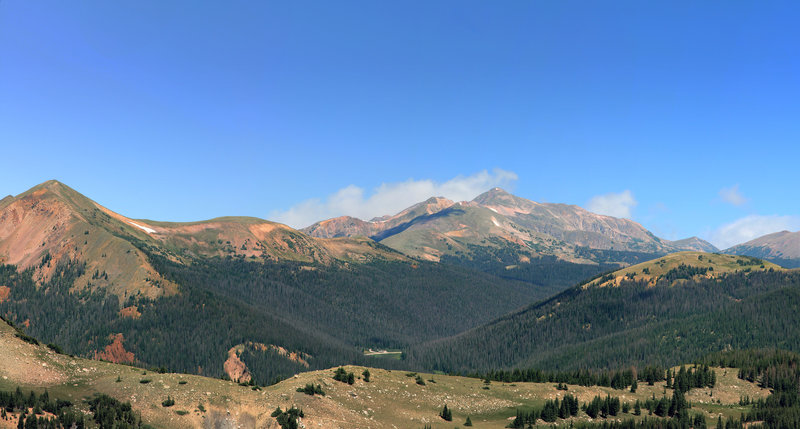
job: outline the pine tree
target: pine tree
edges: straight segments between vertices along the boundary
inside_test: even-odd
[[[468,416],[464,424],[465,427],[469,427],[473,426],[473,425],[469,416]]]
[[[440,413],[439,416],[446,421],[452,421],[452,414],[451,409],[450,411],[445,403],[444,407]]]

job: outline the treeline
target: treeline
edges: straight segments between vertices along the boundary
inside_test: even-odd
[[[683,366],[676,372],[668,370],[666,376],[666,387],[671,388],[684,393],[688,392],[691,388],[702,388],[706,387],[713,388],[716,384],[716,373],[710,369],[708,365],[690,367],[688,370]]]
[[[465,374],[469,377],[508,383],[517,382],[552,383],[561,383],[585,386],[596,386],[609,387],[620,390],[630,388],[634,391],[639,381],[652,385],[656,382],[666,380],[666,387],[681,391],[685,393],[694,388],[714,387],[716,383],[716,373],[706,365],[696,365],[688,368],[682,366],[677,372],[670,369],[665,370],[658,366],[647,366],[639,370],[635,368],[613,371],[606,370],[600,371],[585,370],[561,371],[545,371],[537,369],[528,369],[524,370],[516,369],[508,371],[502,370],[492,370],[484,373],[476,372]]]
[[[751,410],[745,413],[739,418],[730,417],[724,420],[718,417],[715,427],[725,429],[761,428],[774,429],[795,428],[800,427],[800,355],[792,352],[770,349],[719,352],[710,354],[698,360],[698,364],[735,368],[739,368],[739,378],[757,383],[762,387],[772,389],[772,393],[767,398],[751,401]],[[658,416],[667,416],[675,410],[672,419],[667,420],[646,418],[641,421],[629,419],[618,422],[584,423],[571,423],[569,427],[589,429],[604,429],[699,428],[706,428],[706,423],[701,414],[690,418],[681,405],[686,400],[681,398],[683,393],[678,388],[670,401],[651,399],[644,406]]]
[[[744,415],[740,420],[731,421],[731,427],[766,428],[772,429],[800,427],[800,355],[792,352],[776,350],[745,350],[719,353],[708,356],[702,360],[708,364],[739,368],[739,377],[746,380],[756,382],[762,387],[772,389],[772,393],[766,398],[751,402],[752,410]]]
[[[1,416],[4,420],[10,418],[9,413],[20,413],[19,419],[21,427],[44,428],[69,428],[74,427],[78,429],[86,428],[85,415],[74,408],[72,402],[51,398],[47,391],[39,395],[32,391],[25,395],[18,386],[15,391],[0,391],[0,410]],[[51,416],[44,416],[45,412]]]
[[[496,241],[496,247],[467,244],[467,253],[457,252],[453,255],[442,255],[440,263],[469,267],[501,278],[529,283],[536,286],[539,290],[538,298],[542,299],[553,295],[582,280],[603,272],[619,269],[620,265],[615,263],[585,264],[572,263],[550,255],[534,256],[529,254],[529,250],[519,245],[511,243],[505,240],[488,238],[489,241]],[[530,255],[530,262],[520,263],[520,255]],[[650,260],[658,255],[648,255]],[[512,270],[507,268],[513,266]]]
[[[596,396],[589,402],[581,405],[576,397],[568,394],[561,399],[547,400],[541,409],[518,409],[513,421],[507,427],[520,429],[530,427],[537,424],[538,420],[551,424],[561,420],[579,416],[581,411],[590,419],[615,417],[625,414],[641,415],[643,408],[649,410],[650,415],[655,415],[662,418],[670,418],[670,420],[659,419],[652,422],[657,426],[640,426],[644,427],[655,427],[706,428],[706,423],[704,417],[698,414],[693,417],[689,415],[690,404],[685,398],[683,392],[676,390],[670,398],[665,397],[649,399],[642,404],[638,399],[632,407],[630,403],[622,403],[618,397],[604,396]],[[589,425],[585,427],[606,427]],[[570,422],[571,428],[576,422]],[[658,427],[658,421],[663,425]]]
[[[773,346],[800,351],[800,343],[792,339],[800,337],[800,313],[794,310],[800,303],[800,272],[768,271],[729,273],[714,279],[703,278],[686,280],[675,286],[664,277],[653,286],[642,280],[626,279],[617,287],[571,288],[554,297],[459,335],[410,347],[406,352],[406,359],[412,366],[452,373],[469,373],[488,368],[532,367],[553,370],[625,368],[633,366],[656,365],[667,367],[693,360],[725,348],[745,348]]]
[[[573,429],[687,429],[691,428],[696,429],[706,429],[707,425],[703,416],[699,414],[690,422],[673,419],[651,418],[646,417],[642,420],[627,419],[620,421],[607,421],[594,423],[580,422],[570,424],[569,428]],[[721,429],[737,429],[731,426],[723,426],[716,426]]]
[[[514,420],[507,426],[511,428],[523,428],[535,425],[538,420],[542,420],[549,423],[556,422],[558,418],[565,419],[578,415],[580,409],[578,399],[572,395],[566,394],[561,401],[558,397],[554,400],[546,400],[544,406],[540,409],[525,410],[517,409]]]
[[[119,401],[105,394],[101,394],[88,401],[90,410],[92,412],[94,421],[100,428],[117,429],[130,429],[147,428],[150,426],[144,424],[139,416],[133,411],[130,403]]]
[[[11,413],[19,414],[17,427],[24,429],[82,429],[92,427],[98,427],[102,429],[142,429],[149,428],[133,410],[129,402],[121,402],[106,395],[100,395],[88,401],[90,416],[89,422],[84,413],[77,409],[71,401],[52,398],[46,389],[41,395],[32,391],[26,394],[18,387],[13,391],[0,391],[0,419],[11,420]]]
[[[634,384],[634,380],[643,381],[652,384],[657,381],[664,381],[666,372],[662,367],[649,366],[644,368],[639,373],[635,368],[617,371],[594,371],[590,370],[556,371],[545,371],[538,369],[491,370],[486,372],[473,372],[465,375],[469,377],[493,381],[509,383],[516,382],[552,383],[563,383],[584,386],[597,386],[610,387],[616,389],[625,389]]]

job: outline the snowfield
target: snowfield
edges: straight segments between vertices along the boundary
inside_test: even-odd
[[[128,221],[130,224],[150,234],[156,233],[156,231],[154,229],[137,224],[131,221]]]

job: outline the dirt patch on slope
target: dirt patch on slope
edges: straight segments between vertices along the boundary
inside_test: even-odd
[[[10,288],[6,286],[0,286],[0,303],[4,302],[4,301],[8,300],[8,299],[10,295]]]
[[[135,357],[133,353],[126,350],[123,345],[124,338],[122,333],[109,336],[112,341],[112,343],[106,346],[104,350],[99,352],[95,351],[93,359],[102,360],[114,363],[132,363],[135,361]]]
[[[129,306],[131,307],[126,307],[122,308],[119,312],[119,316],[123,318],[126,317],[130,317],[134,319],[138,319],[141,315],[141,314],[138,310],[138,306]]]
[[[234,346],[228,352],[228,359],[224,362],[223,367],[224,371],[233,382],[249,382],[252,378],[250,373],[244,362],[239,358],[239,354],[241,346]]]

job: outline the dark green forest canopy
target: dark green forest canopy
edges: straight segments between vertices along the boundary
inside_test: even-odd
[[[553,280],[542,286],[514,279],[504,279],[466,267],[427,263],[377,263],[326,266],[294,263],[265,263],[233,258],[196,259],[189,265],[176,264],[139,242],[152,265],[164,276],[180,285],[180,294],[153,301],[136,297],[121,299],[102,290],[70,292],[75,280],[85,273],[85,264],[62,262],[48,283],[37,287],[32,278],[32,270],[19,272],[11,265],[0,266],[0,283],[11,287],[11,299],[0,304],[0,313],[17,322],[31,320],[30,333],[48,343],[56,343],[70,353],[88,357],[108,343],[111,334],[123,333],[125,348],[134,353],[138,365],[163,367],[175,371],[221,376],[223,363],[231,346],[249,342],[272,344],[309,355],[309,368],[286,359],[271,351],[248,350],[243,358],[259,383],[266,384],[300,371],[350,363],[361,363],[389,367],[405,366],[403,362],[363,357],[360,350],[367,347],[404,347],[418,342],[449,336],[489,321],[528,302],[544,298],[564,286],[555,287]],[[141,318],[119,317],[120,307],[137,305]]]
[[[620,287],[572,288],[550,299],[499,319],[486,325],[446,339],[433,341],[410,348],[406,356],[411,365],[451,372],[463,372],[507,368],[576,369],[618,368],[633,365],[674,365],[695,359],[708,353],[729,348],[774,347],[796,350],[800,347],[796,340],[800,335],[800,272],[769,272],[731,273],[720,278],[683,281],[677,286],[663,279],[655,287],[636,280],[623,281]]]

